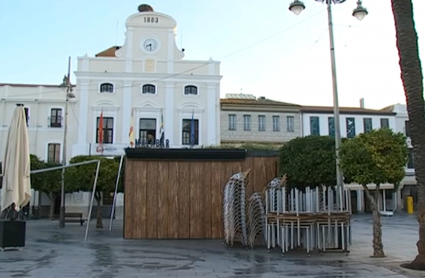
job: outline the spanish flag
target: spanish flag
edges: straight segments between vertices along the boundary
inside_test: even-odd
[[[129,136],[130,142],[130,147],[134,147],[135,143],[134,128],[134,118],[133,111],[132,109],[130,124]]]
[[[102,145],[103,143],[103,138],[104,134],[103,129],[104,126],[103,121],[103,111],[101,111],[101,112],[98,123],[98,141],[99,145]]]

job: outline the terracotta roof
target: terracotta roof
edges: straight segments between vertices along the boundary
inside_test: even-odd
[[[44,84],[30,84],[12,83],[0,83],[0,86],[4,86],[19,87],[38,87],[55,88],[59,88],[60,86],[61,85]],[[72,87],[75,87],[75,85],[72,85]]]
[[[395,115],[396,113],[389,111],[378,110],[362,108],[354,107],[339,107],[339,110],[341,114],[365,114],[386,115]],[[308,113],[333,113],[333,107],[317,106],[304,106],[302,107],[301,108],[301,112]]]
[[[230,105],[237,105],[258,106],[263,106],[261,105],[268,106],[293,106],[300,107],[300,105],[296,104],[289,103],[277,101],[272,100],[263,98],[253,99],[238,99],[224,98],[226,99],[221,99],[220,102],[221,104]]]
[[[115,53],[116,51],[117,50],[121,48],[121,46],[113,46],[103,51],[96,54],[95,57],[116,57]]]

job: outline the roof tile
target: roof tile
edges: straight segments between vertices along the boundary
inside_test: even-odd
[[[116,57],[115,53],[119,48],[120,50],[121,46],[113,46],[96,54],[95,57]]]

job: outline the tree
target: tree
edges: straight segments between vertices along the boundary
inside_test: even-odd
[[[343,173],[350,180],[359,184],[363,187],[370,202],[373,214],[373,257],[385,257],[382,241],[382,234],[379,209],[380,193],[380,185],[386,183],[390,183],[397,186],[405,176],[405,166],[407,162],[407,148],[405,136],[401,133],[393,133],[391,129],[386,129],[373,130],[367,133],[361,134],[352,139],[347,140],[342,144],[340,152],[340,163]],[[376,186],[373,196],[367,184],[374,183]]]
[[[397,46],[400,60],[399,62],[401,70],[401,77],[404,87],[409,119],[410,135],[414,149],[415,165],[415,172],[417,184],[418,199],[417,202],[417,220],[419,224],[419,239],[417,243],[418,254],[413,262],[402,266],[413,269],[425,270],[425,122],[424,115],[423,78],[418,46],[418,38],[413,17],[413,6],[411,0],[391,0],[396,32]]]
[[[98,159],[101,161],[95,194],[95,198],[97,203],[97,221],[96,228],[103,228],[102,218],[100,205],[102,197],[102,192],[113,192],[115,187],[116,179],[119,165],[119,161],[103,157],[93,156],[75,156],[70,161],[71,164]],[[82,165],[68,168],[65,173],[65,185],[67,190],[78,191],[86,191],[91,192],[93,189],[93,185],[96,173],[97,164],[93,163],[93,164]]]
[[[332,186],[336,184],[336,172],[335,149],[335,142],[333,138],[328,136],[308,136],[294,139],[285,144],[280,151],[280,174],[286,174],[288,188],[289,187],[304,188],[308,186],[314,187],[323,185]]]
[[[55,201],[57,197],[58,197],[60,193],[61,177],[61,171],[63,171],[59,169],[57,170],[48,171],[40,173],[42,178],[43,178],[43,184],[41,190],[43,192],[49,197],[50,201],[50,211],[49,216],[52,220],[54,216]],[[61,166],[61,164],[60,163],[50,162],[45,162],[43,168],[49,168]],[[66,189],[65,192],[67,192]]]
[[[60,191],[61,170],[55,170],[53,171],[49,171],[37,173],[31,175],[31,187],[35,190],[45,193],[50,199],[50,210],[49,217],[52,218],[54,217],[55,200]],[[30,155],[31,170],[36,170],[43,169],[60,166],[62,164],[50,162],[45,162],[36,156],[34,155]],[[41,204],[41,193],[39,196],[39,207]]]

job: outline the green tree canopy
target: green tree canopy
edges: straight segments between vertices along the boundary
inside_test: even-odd
[[[318,186],[323,185],[328,186],[332,186],[336,184],[336,172],[335,149],[335,142],[333,138],[328,136],[309,136],[305,137],[301,137],[291,140],[280,149],[280,173],[287,176],[287,185],[290,187],[304,188],[308,186]]]
[[[71,164],[99,159],[101,161],[96,191],[101,192],[103,191],[110,192],[114,191],[117,175],[119,164],[119,160],[98,156],[78,156],[71,158],[70,163]],[[93,189],[93,185],[96,173],[97,163],[92,163],[94,164],[89,164],[67,168],[65,174],[65,185],[68,191],[90,191]]]
[[[43,182],[43,177],[44,173],[38,173],[34,174],[31,174],[31,187],[35,190],[39,191],[43,191],[44,181]],[[31,171],[36,170],[38,170],[44,168],[44,162],[38,157],[36,155],[30,154],[30,167]]]
[[[341,159],[340,164],[344,174],[348,179],[359,184],[364,185],[371,183],[379,184],[388,183],[398,185],[405,176],[405,166],[407,162],[407,149],[405,136],[401,133],[395,133],[389,129],[381,129],[361,134],[354,138],[344,141],[341,147],[340,154]]]
[[[61,174],[62,170],[58,168],[58,170],[47,171],[40,174],[43,179],[43,183],[44,182],[42,191],[46,192],[47,193],[59,193],[60,191],[61,179],[62,178]],[[51,168],[61,166],[61,164],[60,163],[50,162],[45,162],[43,168]],[[71,191],[65,190],[66,192],[71,193]]]

